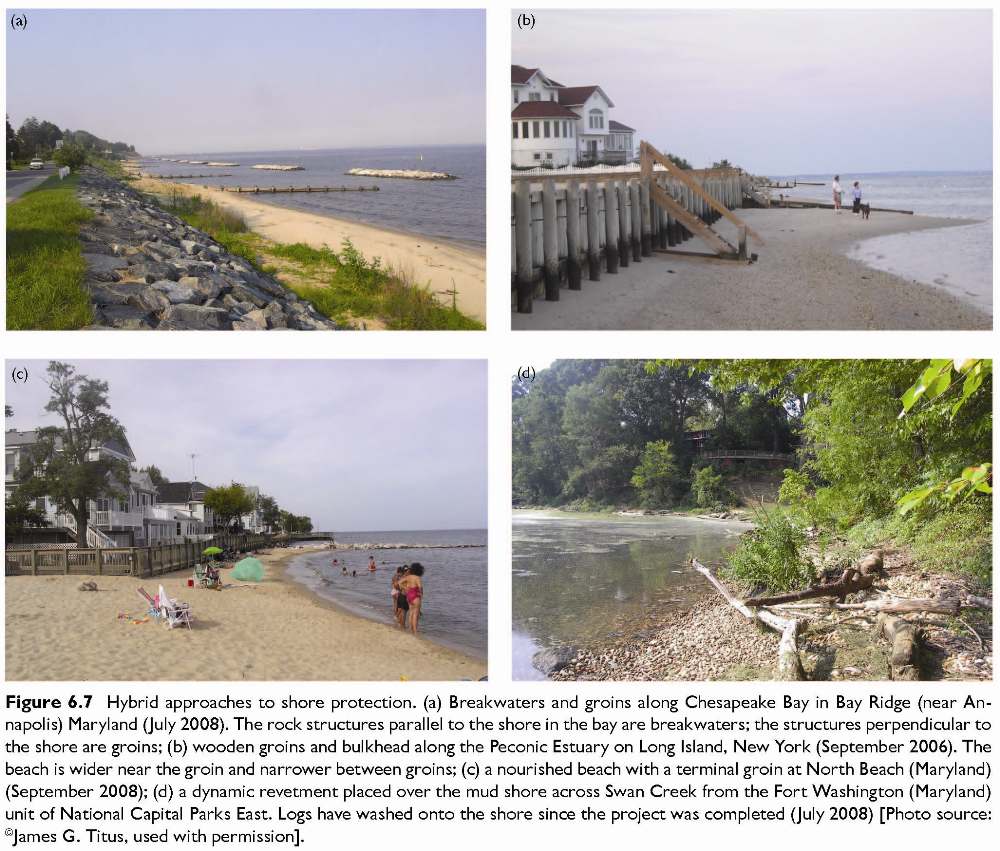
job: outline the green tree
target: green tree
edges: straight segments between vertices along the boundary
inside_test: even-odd
[[[234,482],[229,485],[216,488],[210,488],[206,490],[204,501],[206,507],[212,510],[215,517],[217,528],[226,529],[239,524],[240,517],[254,510],[255,506],[254,501],[246,491],[242,484]]]
[[[18,141],[17,135],[9,121],[9,114],[6,118],[6,152],[7,168],[10,169],[15,161],[20,157],[20,147]]]
[[[150,479],[155,486],[158,486],[169,483],[169,480],[156,465],[148,465],[148,466],[140,468],[140,472],[143,472],[149,475]]]
[[[270,532],[279,527],[281,518],[281,512],[277,502],[273,497],[263,494],[261,494],[258,500],[258,506],[262,523]]]
[[[15,541],[20,535],[23,529],[31,527],[47,527],[49,523],[44,512],[38,509],[35,502],[26,495],[25,491],[15,490],[5,498],[5,539],[9,544]]]
[[[71,514],[76,521],[78,547],[87,547],[86,535],[89,519],[89,502],[100,497],[122,496],[129,473],[128,464],[99,451],[107,444],[124,441],[124,428],[111,414],[107,399],[108,383],[78,375],[71,365],[54,361],[47,368],[47,382],[51,395],[44,411],[56,416],[63,424],[37,430],[37,441],[26,454],[26,462],[19,467],[16,499],[30,501],[47,495],[59,511]]]
[[[723,480],[723,476],[711,466],[704,466],[695,471],[691,484],[691,493],[695,505],[705,508],[713,507],[728,500],[730,496]]]
[[[639,464],[635,467],[631,480],[632,486],[636,488],[643,504],[648,507],[664,507],[672,504],[679,488],[683,487],[681,477],[670,442],[665,440],[660,440],[647,443],[642,452]]]
[[[70,167],[73,171],[77,171],[85,165],[87,160],[87,156],[84,149],[74,144],[64,144],[62,147],[57,149],[54,154],[54,159],[58,165]]]
[[[675,164],[679,168],[683,170],[692,170],[693,168],[691,163],[683,157],[668,152],[665,157]]]

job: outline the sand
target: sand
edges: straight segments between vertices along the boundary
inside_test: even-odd
[[[260,557],[267,570],[264,581],[257,584],[236,582],[223,570],[223,591],[187,587],[188,570],[157,578],[66,576],[6,577],[6,676],[8,680],[175,680],[318,681],[477,680],[486,674],[486,663],[380,623],[349,614],[324,601],[285,575],[285,563],[303,550],[276,550]],[[193,628],[168,628],[154,619],[136,624],[118,618],[120,612],[143,618],[145,605],[135,590],[141,586],[154,596],[161,582],[169,595],[189,603],[194,615]],[[96,580],[98,592],[81,592],[81,582]]]
[[[750,209],[736,211],[766,242],[749,246],[759,257],[755,264],[655,254],[612,275],[603,272],[601,282],[584,281],[581,292],[562,289],[558,303],[535,298],[532,314],[511,314],[514,330],[568,329],[743,329],[821,330],[904,329],[990,330],[993,318],[948,291],[873,269],[847,257],[847,252],[863,238],[923,229],[967,225],[968,221],[876,212],[866,221],[848,212],[838,215],[823,209]],[[713,226],[733,244],[737,240],[734,226],[722,219]],[[702,250],[699,241],[692,238],[679,249]]]
[[[343,239],[348,238],[367,259],[380,257],[383,263],[419,285],[428,285],[444,304],[451,305],[451,297],[439,293],[457,288],[457,307],[464,313],[485,323],[486,311],[485,252],[455,243],[378,228],[346,220],[286,208],[257,200],[252,197],[194,185],[143,178],[135,184],[137,190],[162,194],[176,191],[190,195],[200,195],[242,215],[250,229],[268,239],[283,243],[304,243],[316,248],[328,247],[339,251]]]

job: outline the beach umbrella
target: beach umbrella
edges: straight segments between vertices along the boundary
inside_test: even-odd
[[[222,549],[216,546],[211,546],[203,549],[203,555],[214,555],[223,553]]]
[[[264,569],[262,564],[258,559],[251,557],[247,557],[236,564],[231,575],[233,579],[245,581],[258,582],[262,580],[264,575]]]

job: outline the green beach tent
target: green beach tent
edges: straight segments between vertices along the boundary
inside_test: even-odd
[[[247,557],[236,564],[231,575],[233,579],[245,581],[258,582],[262,580],[264,575],[264,569],[262,564],[258,559],[251,557]]]

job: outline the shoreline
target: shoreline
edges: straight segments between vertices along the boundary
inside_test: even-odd
[[[775,662],[780,636],[774,631],[758,629],[706,584],[705,592],[684,609],[659,613],[654,606],[624,634],[575,649],[574,658],[545,679],[560,681],[776,681]],[[807,619],[799,638],[800,655],[808,681],[877,681],[890,679],[888,660],[892,646],[859,622],[866,617],[874,623],[876,614],[860,615],[838,630],[840,613],[835,612],[825,618]],[[986,639],[971,636],[971,626],[954,629],[949,616],[930,614],[901,616],[919,624],[924,633],[927,649],[923,682],[992,680],[992,611],[982,613],[989,627]],[[966,584],[962,577],[924,572],[904,550],[888,550],[886,560],[887,577],[881,581],[890,595],[914,598],[936,597],[946,588],[951,593]]]
[[[463,313],[486,323],[486,292],[485,249],[456,241],[423,236],[259,201],[248,196],[193,184],[166,181],[153,177],[141,177],[134,184],[139,191],[160,194],[178,193],[187,196],[200,195],[244,218],[250,230],[271,241],[288,244],[303,243],[318,249],[326,247],[339,252],[343,239],[348,238],[368,260],[379,256],[385,265],[408,277],[415,285],[428,286],[442,304],[451,304],[441,294],[445,289],[458,289],[457,306]]]
[[[478,680],[487,674],[485,662],[343,610],[316,595],[285,574],[288,562],[307,548],[268,550],[257,554],[266,569],[262,583],[237,583],[223,570],[223,591],[187,587],[189,570],[144,579],[128,576],[86,576],[6,577],[6,680],[159,681],[441,681]],[[135,590],[141,586],[153,595],[161,583],[168,594],[192,604],[193,629],[166,629],[162,623],[144,616],[146,606]],[[81,581],[96,581],[98,592],[79,591]]]
[[[874,214],[869,221],[823,209],[774,208],[736,210],[736,214],[762,235],[765,245],[751,243],[750,250],[760,255],[753,265],[664,254],[635,263],[613,275],[604,273],[599,282],[584,281],[581,293],[562,289],[557,303],[535,298],[532,314],[511,313],[514,330],[573,329],[721,330],[991,330],[993,317],[940,287],[879,270],[847,255],[855,245],[870,238],[974,224],[976,220],[895,214]],[[724,237],[734,242],[738,237],[735,226],[723,219],[712,226]]]
[[[297,577],[291,574],[296,558],[315,552],[328,551],[333,552],[339,550],[335,545],[318,547],[307,550],[303,548],[294,548],[305,551],[296,552],[286,557],[282,565],[282,577],[294,587],[301,589],[313,600],[347,617],[358,619],[387,628],[395,634],[399,634],[399,630],[373,617],[369,617],[353,609],[347,604],[319,593],[307,577]],[[458,654],[486,665],[487,659],[474,654],[464,649],[435,641],[422,632],[415,637],[416,641],[428,643],[434,647]]]

